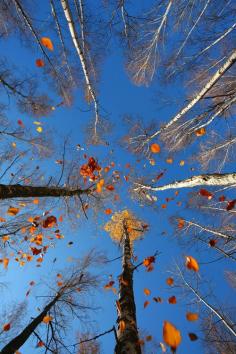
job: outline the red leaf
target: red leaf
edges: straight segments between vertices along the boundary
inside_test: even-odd
[[[226,210],[228,211],[232,210],[235,206],[236,202],[236,199],[233,200],[228,202],[227,205]]]
[[[217,241],[218,240],[212,239],[209,241],[209,245],[212,247],[214,247],[216,245]]]
[[[35,61],[35,65],[38,67],[44,67],[45,65],[44,61],[42,59],[38,59]]]
[[[224,195],[223,195],[219,197],[219,201],[222,202],[224,202],[226,198],[225,197]]]
[[[209,200],[212,199],[213,196],[214,195],[205,189],[200,189],[199,193],[200,195],[208,198]]]

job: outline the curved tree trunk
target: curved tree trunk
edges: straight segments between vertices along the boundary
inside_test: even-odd
[[[123,270],[120,276],[119,281],[119,300],[117,304],[118,317],[117,320],[118,324],[117,343],[115,349],[115,354],[141,354],[141,349],[139,341],[136,319],[136,308],[134,299],[133,284],[133,273],[134,267],[131,261],[131,250],[130,241],[127,229],[124,227],[124,234],[123,257]]]
[[[18,184],[12,185],[8,185],[0,184],[0,200],[3,199],[19,198],[42,197],[62,197],[69,196],[67,197],[89,193],[89,189],[81,190],[83,189],[75,189],[55,187],[39,186],[25,186]]]
[[[33,333],[36,329],[38,325],[42,322],[44,317],[45,317],[51,308],[53,307],[60,297],[60,295],[58,295],[47,305],[46,305],[42,312],[30,323],[25,328],[19,335],[14,338],[6,345],[3,348],[0,352],[2,354],[14,354],[28,339]]]

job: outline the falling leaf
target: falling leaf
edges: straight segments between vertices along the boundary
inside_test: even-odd
[[[125,321],[124,320],[120,320],[119,324],[119,328],[122,333],[125,329],[126,327]]]
[[[172,164],[173,163],[173,159],[171,158],[167,158],[166,161],[168,164]]]
[[[144,293],[147,297],[148,296],[152,293],[151,292],[149,289],[145,288],[144,289]]]
[[[213,196],[214,195],[205,189],[200,189],[199,194],[202,196],[207,197],[210,201],[212,198]]]
[[[163,339],[166,344],[174,351],[176,351],[177,348],[181,342],[181,336],[180,332],[174,325],[167,321],[164,321],[163,330]]]
[[[40,67],[44,67],[45,65],[44,61],[41,59],[36,59],[35,64],[36,66],[40,68]]]
[[[49,316],[51,315],[46,315],[45,317],[44,315],[43,321],[42,319],[43,323],[47,324],[53,320],[53,317]]]
[[[36,129],[37,132],[41,133],[43,130],[44,129],[40,126],[39,125]]]
[[[209,246],[214,247],[215,247],[215,246],[217,242],[217,240],[213,239],[212,238],[209,242]]]
[[[8,324],[4,324],[2,327],[2,330],[5,331],[9,331],[11,327],[11,324],[10,323],[6,323]]]
[[[150,302],[149,301],[145,301],[144,304],[144,309],[148,306]]]
[[[47,37],[42,37],[40,41],[42,45],[51,51],[53,51],[53,45],[51,39]]]
[[[200,271],[199,270],[199,267],[198,263],[196,259],[190,256],[186,256],[186,266],[187,268],[196,272]]]
[[[191,341],[196,341],[198,338],[198,336],[194,333],[188,333],[188,335]]]
[[[172,286],[174,283],[174,279],[170,277],[166,279],[166,281],[167,285]]]
[[[160,145],[156,143],[153,143],[150,147],[151,152],[157,154],[155,153],[160,153],[161,149],[160,150]]]
[[[203,127],[195,131],[195,135],[198,137],[200,137],[206,134],[206,129]]]
[[[226,210],[228,211],[232,210],[235,206],[236,202],[236,199],[233,200],[228,202],[227,205]]]
[[[198,313],[187,312],[186,315],[186,319],[189,321],[197,321],[199,316],[198,317]]]
[[[176,297],[175,296],[171,296],[168,300],[169,304],[176,304],[177,302]]]
[[[16,207],[9,207],[7,211],[7,214],[11,216],[14,216],[18,214],[20,209]]]

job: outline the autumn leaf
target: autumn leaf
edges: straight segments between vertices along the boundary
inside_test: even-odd
[[[185,224],[185,220],[180,218],[181,219],[177,219],[178,221],[178,228],[181,229],[183,228]]]
[[[200,137],[206,134],[206,129],[203,127],[195,131],[195,135],[198,137]]]
[[[14,216],[18,214],[20,209],[16,207],[12,207],[10,206],[7,211],[7,214],[11,216]]]
[[[115,282],[113,280],[109,282],[104,286],[104,289],[111,289]]]
[[[147,342],[151,341],[152,340],[152,336],[151,335],[147,335],[149,336],[145,336],[147,337],[145,338]]]
[[[0,218],[0,222],[6,222],[6,219],[1,217]]]
[[[175,296],[171,296],[168,300],[169,304],[176,304],[177,302],[176,297]]]
[[[52,216],[49,216],[44,220],[42,225],[44,229],[45,228],[52,228],[57,222],[57,218],[55,216],[51,215]]]
[[[232,210],[235,206],[236,202],[236,199],[233,200],[228,202],[227,205],[226,210],[228,211]]]
[[[43,323],[47,324],[53,320],[53,317],[49,316],[51,315],[46,315],[45,317],[44,315],[43,321],[42,319]]]
[[[192,321],[197,321],[198,319],[198,313],[187,312],[186,315],[186,319],[189,321],[194,322]]]
[[[3,264],[4,269],[7,269],[9,262],[9,258],[2,258],[4,259],[0,259],[0,263],[4,263]]]
[[[9,323],[5,324],[4,324],[2,328],[3,332],[4,330],[5,332],[10,330],[11,326],[11,324]]]
[[[182,340],[180,331],[171,323],[167,321],[164,321],[163,330],[163,339],[166,344],[174,351],[176,351],[177,347],[180,345],[181,341]]]
[[[207,197],[210,201],[212,198],[213,196],[214,195],[205,189],[200,189],[199,194],[202,196]]]
[[[43,341],[39,341],[36,346],[37,347],[43,347],[45,345]]]
[[[167,158],[166,161],[168,164],[172,164],[173,162],[173,158]]]
[[[148,306],[150,302],[149,301],[145,301],[144,304],[144,309]]]
[[[196,259],[190,256],[186,256],[186,263],[185,263],[187,268],[196,272],[200,271],[199,270],[199,266],[198,263]]]
[[[147,297],[148,296],[152,293],[151,292],[149,289],[145,288],[144,289],[144,293]]]
[[[214,247],[215,247],[216,243],[217,245],[217,241],[218,240],[212,239],[208,242],[209,244],[209,246]]]
[[[102,192],[102,188],[104,184],[104,179],[102,179],[97,183],[96,187],[98,188],[96,189],[97,193],[101,193]]]
[[[222,202],[224,202],[226,199],[227,198],[223,195],[219,197],[219,201]]]
[[[166,281],[167,285],[172,286],[174,283],[174,279],[170,277],[166,279]]]
[[[160,153],[161,149],[160,150],[160,145],[156,143],[153,143],[150,147],[151,152],[157,154],[155,153]]]
[[[181,160],[179,164],[180,166],[184,166],[185,165],[185,161],[183,160]]]
[[[38,126],[36,129],[37,132],[42,133],[43,129],[41,126]]]
[[[45,64],[43,60],[41,59],[36,59],[35,64],[36,66],[40,68],[45,66]]]
[[[198,338],[198,336],[194,333],[188,333],[188,335],[191,341],[196,341]]]
[[[114,186],[110,184],[111,185],[107,185],[105,188],[109,191],[114,191],[115,187]]]
[[[109,208],[104,211],[106,215],[108,215],[112,214],[112,210]]]
[[[42,45],[51,51],[53,51],[53,45],[51,39],[47,37],[42,37],[40,41]]]
[[[158,303],[162,303],[162,298],[160,297],[153,297],[153,301],[154,301]]]

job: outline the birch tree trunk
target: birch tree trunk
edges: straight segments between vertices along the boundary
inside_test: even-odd
[[[25,186],[18,184],[12,185],[8,185],[0,184],[0,200],[7,199],[15,198],[46,197],[64,197],[68,196],[69,197],[89,193],[89,189],[81,190],[83,189],[75,189],[55,187],[39,186]]]
[[[36,329],[39,324],[43,321],[43,319],[59,299],[61,295],[57,295],[48,305],[46,305],[42,312],[35,318],[34,318],[32,322],[27,325],[24,329],[19,335],[14,338],[6,345],[3,348],[0,352],[2,354],[13,354],[26,342]]]
[[[148,190],[156,192],[157,191],[161,191],[171,189],[187,188],[191,188],[197,186],[231,186],[236,185],[236,173],[226,173],[224,174],[205,174],[191,177],[191,178],[174,182],[169,184],[164,185],[155,187],[150,186],[141,184],[140,183],[136,183],[134,184],[138,186],[133,190],[136,191],[144,189],[142,190]]]
[[[117,333],[118,340],[115,349],[115,354],[141,354],[141,349],[139,341],[136,318],[136,309],[134,297],[133,286],[133,273],[134,267],[131,260],[131,248],[129,236],[128,232],[126,228],[124,228],[123,260],[123,269],[122,273],[120,277],[119,294],[119,300],[117,308],[118,314],[118,335]]]

